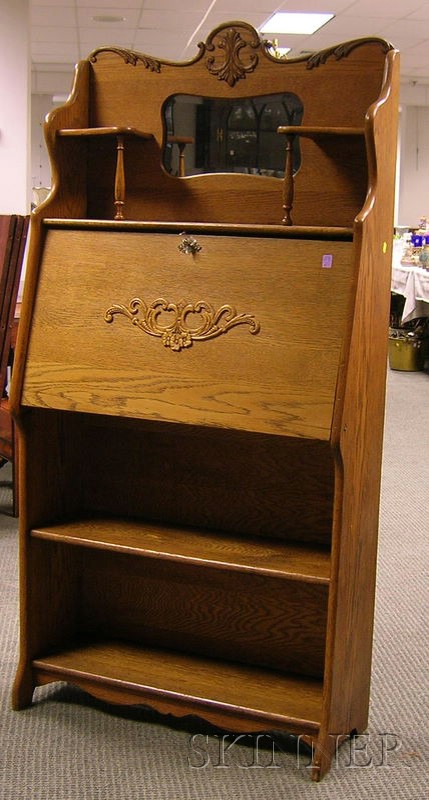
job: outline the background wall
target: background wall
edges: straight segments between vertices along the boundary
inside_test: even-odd
[[[0,59],[0,171],[3,187],[0,191],[0,213],[5,214],[13,213],[24,214],[28,212],[30,193],[29,160],[30,78],[29,37],[29,17],[28,0],[0,0],[0,30],[1,36]]]
[[[43,127],[44,119],[47,114],[54,106],[51,94],[33,94],[31,101],[31,187],[49,187],[51,183],[51,173],[48,155],[45,144]]]
[[[429,217],[429,107],[417,106],[402,106],[400,118],[400,151],[397,214],[396,224],[411,227],[416,227],[421,216]]]

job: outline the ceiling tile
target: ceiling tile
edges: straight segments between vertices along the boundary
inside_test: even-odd
[[[418,20],[400,20],[394,22],[390,21],[388,25],[384,25],[385,30],[388,30],[391,36],[399,35],[411,37],[415,37],[418,39],[428,39],[428,31],[427,26],[423,26]]]
[[[31,8],[31,26],[60,26],[71,27],[76,25],[76,16],[74,7],[56,7],[43,6]]]
[[[214,11],[217,15],[221,15],[225,21],[232,20],[239,20],[248,21],[250,13],[257,13],[267,17],[271,15],[275,9],[275,3],[271,0],[236,0],[232,3],[228,0],[216,0]],[[232,7],[235,10],[231,11]]]
[[[414,19],[423,21],[429,19],[429,3],[423,4],[425,5],[420,5],[418,9],[414,12],[409,14],[407,18],[414,20]]]
[[[201,18],[201,14],[196,11],[181,11],[179,15],[171,10],[157,11],[143,10],[139,20],[138,29],[148,29],[164,31],[173,30],[181,31],[185,30],[188,34],[194,30],[199,25]]]
[[[116,0],[75,0],[76,7],[79,9],[85,9],[89,6],[93,9],[97,9],[96,13],[103,13],[103,12],[112,14],[114,9],[114,13],[120,15],[123,10],[120,1]],[[139,9],[147,4],[142,0],[126,0],[123,4],[128,9]]]
[[[32,30],[32,36],[31,38],[32,42],[65,42],[63,43],[72,42],[77,42],[78,37],[76,28],[68,27],[51,27],[46,26],[42,27],[34,27]]]
[[[406,47],[401,50],[401,55],[403,59],[405,56],[414,55],[418,56],[420,58],[422,55],[426,57],[427,62],[429,63],[429,40],[425,40],[420,44],[414,44],[410,47]]]
[[[153,48],[159,45],[175,46],[175,44],[178,40],[182,47],[184,42],[186,42],[186,34],[179,36],[174,31],[168,31],[138,30],[134,40],[134,46],[137,47],[143,46]]]
[[[330,13],[338,14],[338,13],[351,6],[350,0],[293,0],[293,2],[284,3],[280,10],[286,12],[286,11],[303,12]],[[272,14],[275,9],[271,8],[270,14]]]
[[[103,41],[132,48],[170,60],[189,60],[198,54],[197,43],[205,40],[210,32],[220,24],[233,20],[244,20],[259,29],[274,10],[310,11],[329,11],[335,14],[335,18],[312,36],[277,36],[280,46],[290,46],[293,58],[305,51],[314,51],[355,38],[370,36],[380,36],[389,40],[403,52],[401,59],[401,76],[407,70],[426,70],[429,82],[429,63],[426,68],[424,41],[429,40],[429,0],[283,0],[197,0],[114,0],[29,0],[32,21],[30,38],[34,44],[32,60],[46,58],[46,70],[54,71],[54,61],[67,64],[71,50],[79,44],[81,53],[85,56]],[[126,17],[126,23],[96,23],[92,18],[101,14]],[[37,61],[39,69],[42,62]]]
[[[380,17],[401,19],[417,9],[422,5],[418,0],[376,0],[359,0],[347,6],[343,12],[345,16],[359,17],[364,16],[375,18]]]
[[[204,32],[204,39],[215,28],[225,22],[234,21],[232,17],[225,19],[225,14],[221,13],[216,11],[211,12],[199,30]],[[239,21],[244,21],[254,26],[258,30],[265,21],[266,21],[267,17],[266,13],[250,12],[243,18],[238,17],[238,22]],[[237,20],[236,16],[234,20]]]
[[[47,53],[52,57],[55,55],[57,60],[61,61],[63,59],[69,61],[75,61],[79,56],[79,49],[77,44],[56,43],[34,42],[31,47],[31,54],[33,59],[40,61],[40,57]]]
[[[74,0],[30,0],[29,5],[31,13],[32,9],[40,6],[44,7],[51,6],[66,8],[67,7],[75,9],[75,4]]]
[[[61,65],[62,68],[63,62],[59,60],[60,56],[57,54],[52,54],[48,51],[47,53],[38,55],[33,58],[32,57],[32,61],[39,64],[47,65],[53,63],[53,64]],[[75,64],[79,59],[79,54],[74,58],[70,59],[70,63]]]
[[[109,36],[108,32],[104,33],[94,30],[82,32],[80,39],[81,55],[84,57],[93,50],[98,47],[105,46],[106,44],[113,45],[118,45],[129,49],[132,48],[134,35],[134,30],[127,29],[120,32],[116,31],[114,37]]]
[[[140,4],[143,6],[145,11],[148,10],[160,11],[169,10],[177,14],[177,2],[174,0],[146,0]],[[180,4],[180,14],[184,11],[198,11],[201,17],[203,17],[207,10],[210,4],[209,0],[183,0]],[[231,2],[228,7],[231,8]]]

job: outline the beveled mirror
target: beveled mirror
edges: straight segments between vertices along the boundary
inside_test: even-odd
[[[164,105],[164,121],[166,132],[166,144],[163,155],[163,166],[170,175],[182,177],[218,172],[241,173],[283,178],[285,165],[285,140],[276,132],[279,126],[302,124],[303,106],[297,94],[286,92],[254,97],[226,99],[186,95],[182,94],[170,97]],[[293,170],[295,174],[300,166],[299,137],[295,137],[293,157]]]

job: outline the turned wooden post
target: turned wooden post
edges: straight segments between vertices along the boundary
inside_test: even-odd
[[[186,173],[185,168],[185,154],[186,142],[180,142],[178,143],[179,153],[179,177],[184,177]]]
[[[115,220],[123,220],[124,216],[123,212],[125,201],[125,184],[124,161],[124,136],[121,134],[117,134],[117,156],[114,191],[114,204],[116,209]]]
[[[292,221],[291,212],[293,207],[294,191],[293,162],[293,149],[294,135],[286,135],[286,154],[285,171],[283,193],[283,207],[284,215],[281,223],[287,225],[293,225]]]

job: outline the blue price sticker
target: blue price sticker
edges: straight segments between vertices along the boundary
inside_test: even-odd
[[[331,254],[324,254],[322,257],[322,267],[325,268],[331,268],[333,264],[333,255]]]

